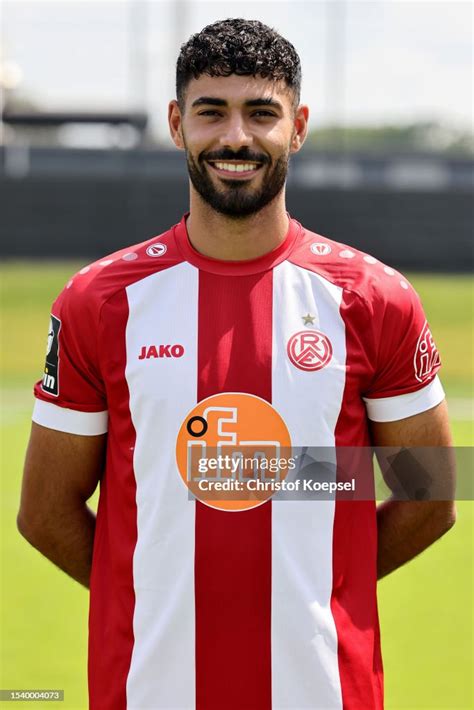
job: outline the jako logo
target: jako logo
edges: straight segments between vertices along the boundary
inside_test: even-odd
[[[312,253],[319,256],[322,256],[330,254],[332,250],[330,245],[329,244],[321,243],[313,243],[310,248]]]
[[[149,246],[146,250],[146,254],[151,257],[159,257],[163,256],[166,252],[167,248],[166,244],[158,243]]]
[[[183,356],[184,352],[184,347],[178,343],[174,345],[156,345],[142,346],[140,353],[138,357],[139,360],[155,358],[178,358]]]

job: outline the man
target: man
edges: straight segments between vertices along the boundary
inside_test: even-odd
[[[264,501],[197,500],[190,496],[187,458],[193,447],[264,444],[331,447],[451,445],[443,392],[436,375],[440,363],[416,294],[399,274],[368,256],[306,230],[285,213],[285,185],[289,156],[300,150],[307,132],[308,108],[300,103],[300,61],[292,44],[259,22],[234,19],[211,24],[183,45],[177,64],[177,99],[169,105],[169,124],[174,144],[185,151],[190,179],[190,213],[168,232],[82,269],[68,284],[53,306],[44,378],[35,388],[36,401],[18,522],[21,534],[67,573],[91,589],[89,661],[90,707],[96,709],[143,708],[216,710],[323,709],[367,710],[383,708],[382,671],[376,601],[376,581],[422,551],[452,525],[455,511],[450,503],[405,503],[389,499],[376,512],[374,501]],[[101,480],[97,521],[85,503]]]

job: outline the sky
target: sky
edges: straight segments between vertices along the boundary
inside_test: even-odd
[[[19,89],[43,109],[112,110],[147,109],[155,135],[168,143],[166,119],[168,101],[174,97],[174,67],[180,44],[206,24],[227,17],[242,17],[258,19],[274,27],[294,44],[300,55],[303,68],[302,100],[309,105],[312,127],[335,121],[344,124],[376,124],[431,120],[466,128],[472,125],[472,78],[473,5],[470,0],[316,0],[220,1],[182,0],[2,0],[0,37],[2,57],[20,67],[22,79]]]

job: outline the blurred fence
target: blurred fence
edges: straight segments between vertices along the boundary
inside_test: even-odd
[[[75,257],[91,259],[159,234],[180,219],[188,204],[187,176],[183,154],[171,151],[119,150],[74,150],[14,146],[0,150],[0,206],[1,256],[20,258],[42,257],[52,258]],[[289,211],[309,229],[368,252],[398,268],[437,271],[466,271],[471,269],[474,219],[472,195],[474,161],[469,159],[448,159],[430,155],[396,155],[380,156],[312,153],[308,151],[292,159],[287,191]]]

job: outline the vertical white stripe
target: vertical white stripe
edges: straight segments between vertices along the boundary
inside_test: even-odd
[[[332,586],[332,558],[334,501],[282,501],[272,503],[272,688],[273,710],[319,708],[326,710],[343,710],[337,652],[337,633],[330,606]],[[342,290],[319,276],[285,261],[274,269],[272,403],[288,425],[293,445],[334,447],[335,441],[335,428],[341,406],[345,380],[345,328],[340,313]],[[332,345],[333,357],[326,367],[314,372],[300,370],[291,363],[287,354],[287,342],[293,334],[305,329],[302,317],[308,313],[316,318],[312,327],[326,334]]]
[[[176,468],[174,442],[185,415],[197,402],[197,340],[198,270],[186,263],[174,267],[152,275],[128,287],[127,291],[130,313],[126,333],[127,363],[126,376],[130,392],[130,405],[132,420],[137,433],[134,462],[137,491],[136,495],[138,537],[133,563],[134,586],[136,599],[133,624],[134,645],[127,683],[127,706],[129,710],[164,709],[190,710],[195,707],[194,527],[195,521],[195,504],[191,500]],[[176,344],[184,347],[183,357],[169,357],[138,359],[143,347]]]

